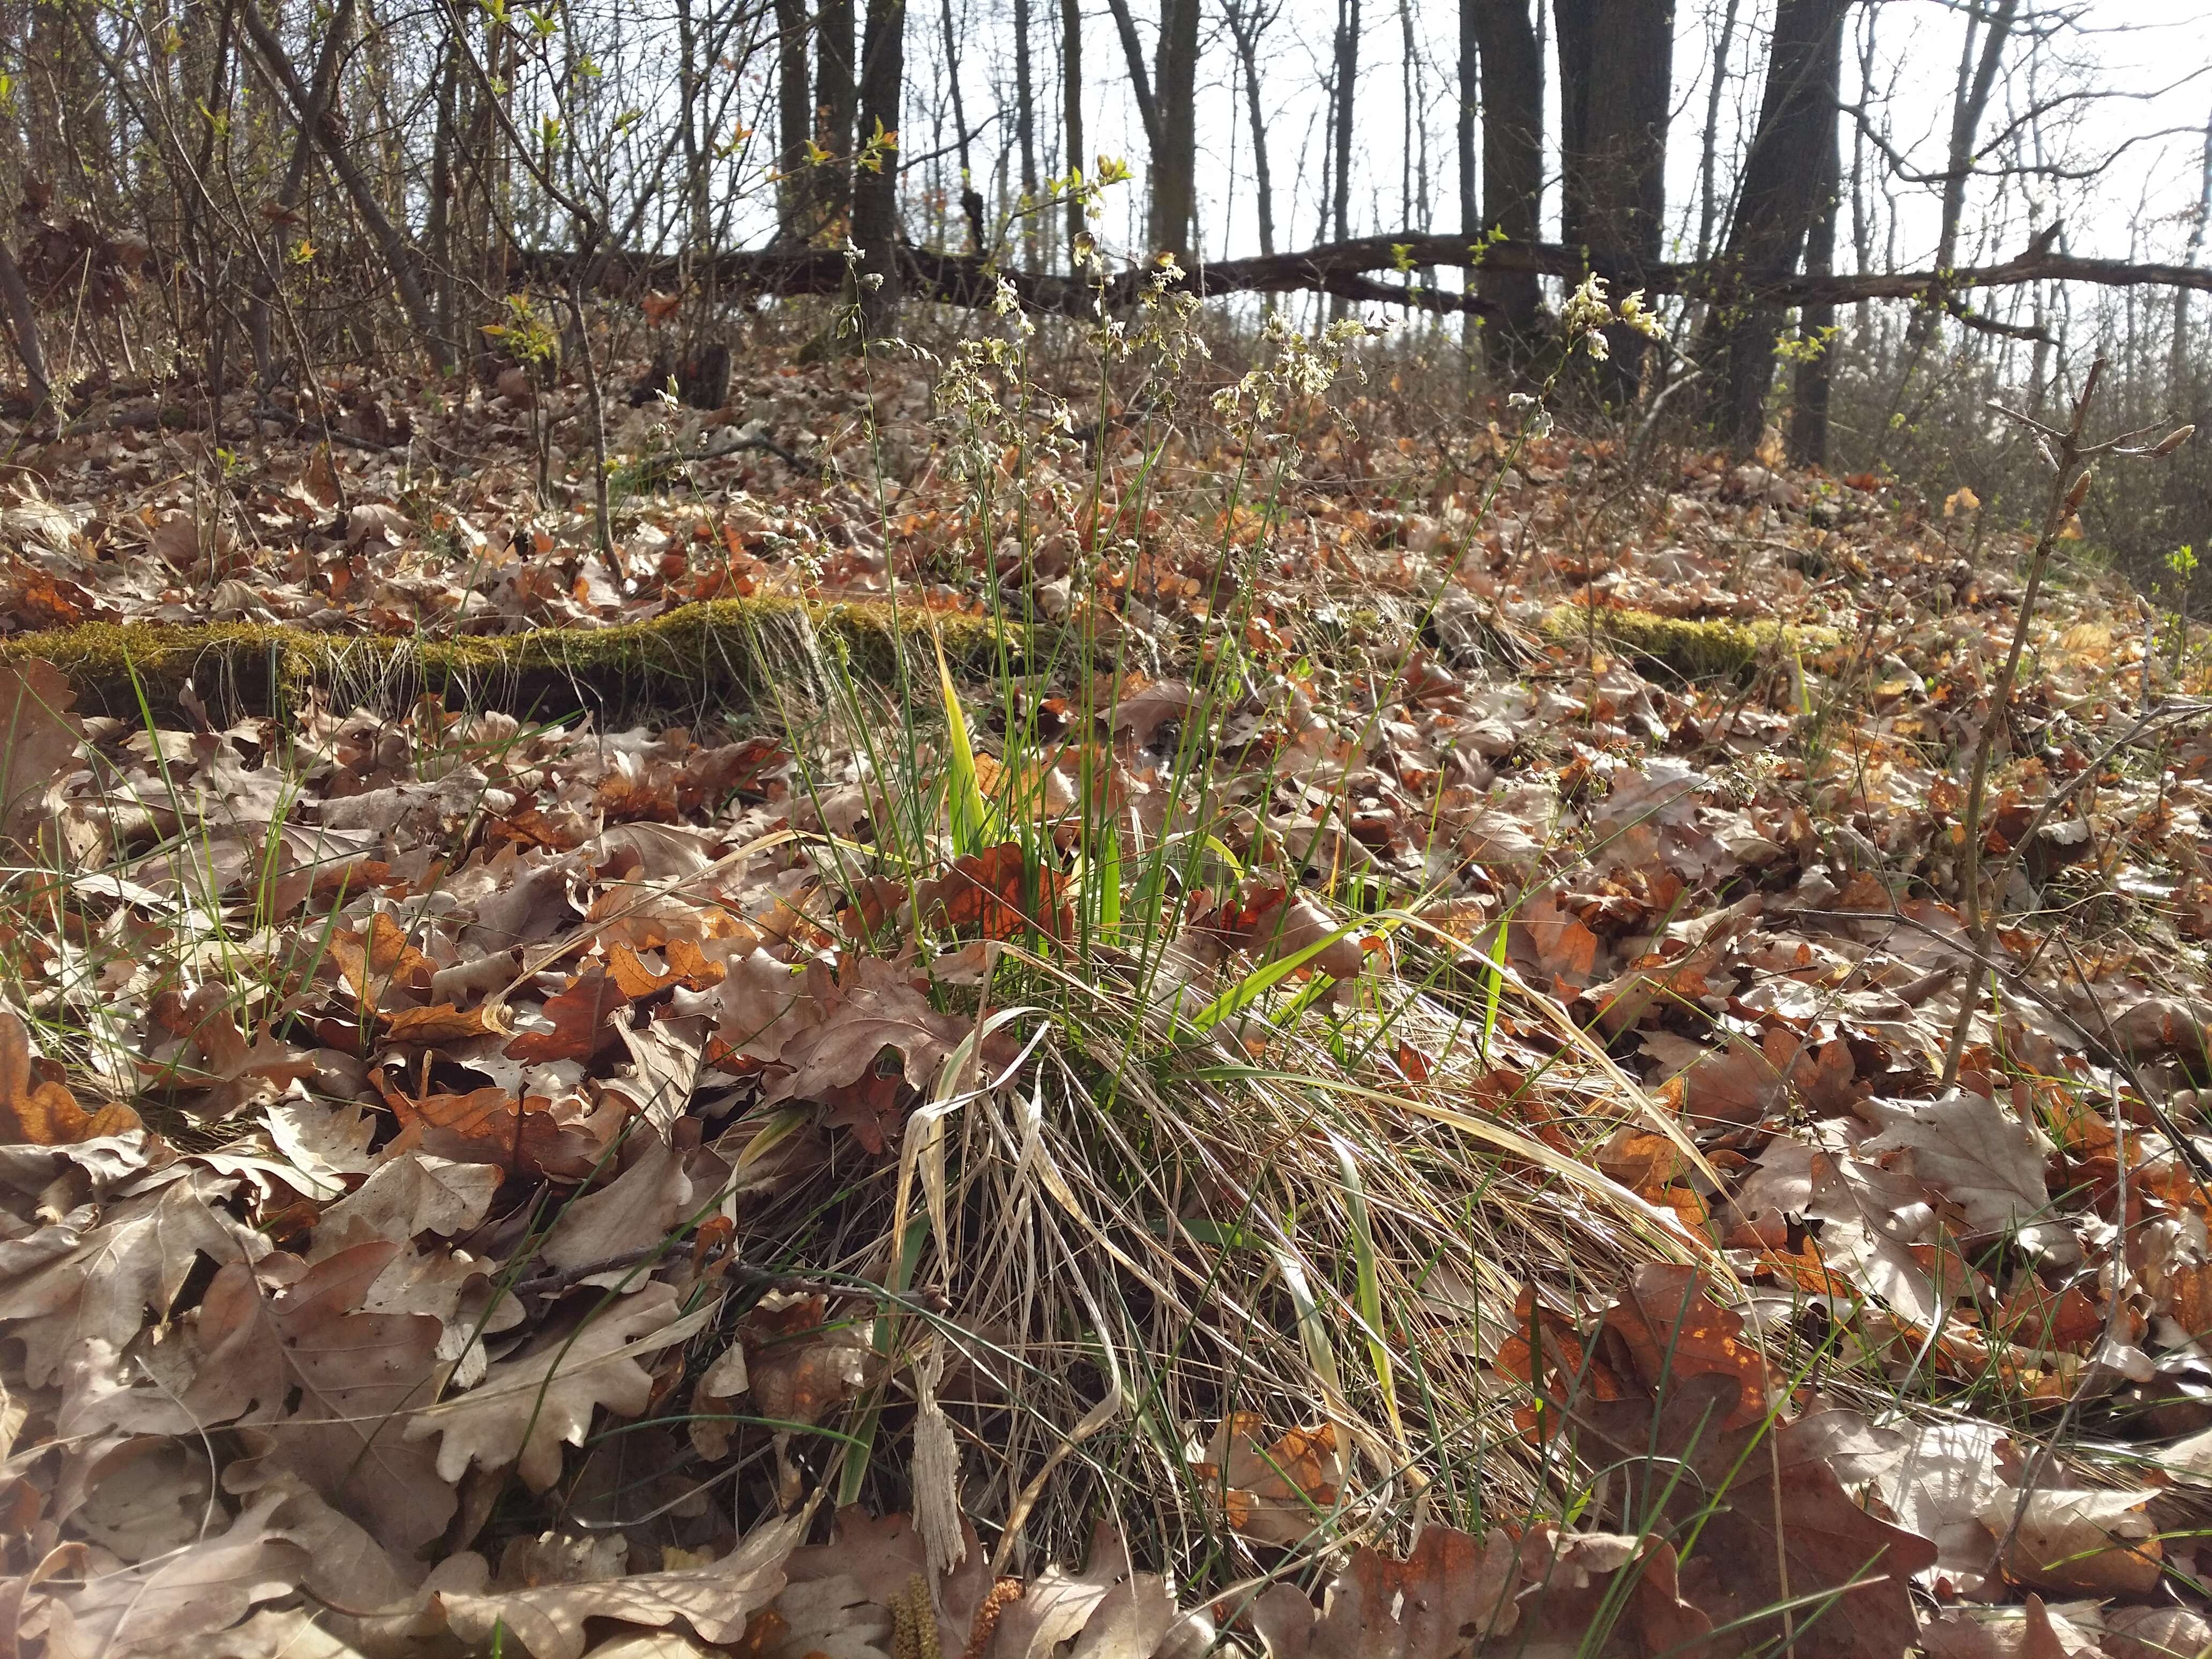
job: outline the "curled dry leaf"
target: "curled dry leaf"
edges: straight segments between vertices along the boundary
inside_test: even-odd
[[[40,1078],[26,1024],[11,1010],[0,1006],[0,1144],[65,1145],[130,1133],[143,1127],[136,1111],[118,1102],[86,1112],[66,1084],[55,1077]]]
[[[65,676],[51,663],[33,658],[0,664],[0,848],[31,842],[45,817],[43,803],[48,788],[73,764],[83,737],[82,726],[70,712],[76,695]]]
[[[1364,1545],[1353,1552],[1348,1566],[1329,1583],[1321,1610],[1291,1584],[1277,1584],[1255,1601],[1251,1617],[1270,1659],[1449,1659],[1493,1640],[1506,1652],[1521,1615],[1513,1597],[1521,1578],[1516,1547],[1502,1528],[1483,1539],[1433,1524],[1425,1529],[1409,1557],[1397,1562]]]
[[[1216,1427],[1204,1460],[1192,1465],[1193,1478],[1219,1499],[1230,1527],[1249,1538],[1284,1547],[1304,1547],[1326,1528],[1341,1501],[1344,1470],[1334,1425],[1325,1422],[1311,1429],[1291,1429],[1270,1443],[1263,1443],[1264,1423],[1256,1413],[1236,1413]]]
[[[46,1652],[54,1659],[111,1659],[114,1656],[164,1649],[174,1641],[222,1631],[240,1620],[254,1605],[289,1595],[307,1570],[305,1553],[270,1524],[276,1500],[264,1500],[238,1516],[224,1531],[126,1570],[96,1575],[73,1590],[50,1589]]]
[[[757,1525],[727,1554],[702,1566],[598,1581],[478,1593],[439,1592],[432,1600],[446,1629],[464,1643],[486,1646],[501,1632],[538,1659],[580,1659],[586,1650],[585,1623],[598,1620],[656,1629],[681,1625],[714,1647],[737,1645],[755,1613],[770,1605],[785,1585],[785,1561],[805,1534],[809,1511]]]
[[[657,1282],[589,1315],[572,1332],[550,1331],[538,1337],[529,1352],[493,1364],[476,1389],[417,1411],[404,1429],[409,1443],[438,1436],[437,1473],[447,1482],[458,1481],[473,1462],[495,1468],[513,1462],[530,1490],[543,1492],[561,1475],[561,1444],[581,1444],[596,1411],[602,1404],[620,1415],[635,1416],[646,1409],[653,1381],[639,1358],[687,1338],[703,1321],[701,1314],[682,1316],[674,1288]]]

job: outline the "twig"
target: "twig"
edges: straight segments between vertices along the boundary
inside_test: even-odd
[[[2008,718],[2011,699],[2042,584],[2057,542],[2086,496],[2094,475],[2087,462],[2105,455],[2163,457],[2186,442],[2194,428],[2179,427],[2153,447],[2140,444],[2154,428],[2140,428],[2095,443],[2085,441],[2087,416],[2106,362],[2101,355],[2093,362],[2063,431],[1990,402],[1990,409],[2029,427],[2039,435],[2056,470],[2040,534],[2033,549],[2009,651],[1991,692],[1990,707],[1976,743],[1962,821],[1964,837],[1959,887],[1975,952],[1985,955],[1996,928],[1996,912],[1984,910],[1980,875],[1984,810],[1991,759]],[[1955,1083],[1980,997],[1979,983],[1970,975],[1964,984],[1960,1012],[1948,1040],[1941,1082],[1946,1090]],[[2029,838],[2023,836],[2009,851],[2015,861]]]
[[[1831,927],[1852,922],[1888,922],[1914,930],[1993,975],[2002,977],[2014,989],[2065,1023],[2087,1043],[2100,1049],[2134,1090],[2184,1161],[2189,1164],[2202,1183],[2212,1183],[2212,1159],[2186,1135],[2129,1059],[2109,1039],[2100,1038],[2061,1003],[2028,979],[1976,948],[1916,918],[1894,910],[1824,911],[1806,909],[1773,912],[1777,918]],[[2202,1186],[2209,1201],[2212,1201],[2212,1186]]]

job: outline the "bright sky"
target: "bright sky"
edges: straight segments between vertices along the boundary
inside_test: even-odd
[[[1984,125],[1984,139],[2035,100],[2059,100],[2043,122],[2046,157],[2076,168],[2128,145],[2100,179],[1976,182],[1968,214],[1968,252],[1978,231],[2001,255],[2026,242],[2031,209],[2066,221],[2065,245],[2075,253],[2179,257],[2197,195],[2205,125],[2212,112],[2212,0],[2026,0],[2025,11],[2041,21],[2070,18],[2032,87],[2016,46]],[[1397,230],[1419,220],[1421,140],[1407,144],[1401,112],[1407,73],[1403,7],[1409,9],[1415,44],[1413,77],[1426,112],[1428,222],[1448,228],[1458,216],[1453,129],[1458,7],[1449,0],[1364,0],[1352,234]],[[1323,240],[1321,196],[1325,94],[1336,0],[1286,0],[1261,67],[1281,248]],[[1875,100],[1887,97],[1891,141],[1920,167],[1941,167],[1965,18],[1950,0],[1880,0],[1856,9],[1846,48],[1846,102],[1860,98],[1859,49],[1871,15]],[[1249,136],[1234,54],[1209,5],[1209,45],[1201,59],[1200,241],[1206,254],[1230,258],[1258,251]],[[1679,0],[1669,212],[1684,242],[1695,240],[1697,161],[1723,0]],[[1085,0],[1088,144],[1142,167],[1145,150],[1109,11]],[[952,0],[962,40],[963,81],[971,125],[1012,86],[1011,0]],[[940,12],[929,0],[909,0],[908,154],[950,144],[952,124],[943,93]],[[1723,98],[1723,155],[1755,112],[1774,0],[1743,0]],[[1936,240],[1935,188],[1893,185],[1893,208],[1876,203],[1871,249],[1877,264],[1924,264]],[[1041,139],[1057,157],[1056,3],[1030,0],[1039,82]],[[1132,248],[1141,238],[1141,192],[1128,188],[1105,222],[1109,240]],[[1010,118],[976,142],[976,170],[996,169],[1012,136]],[[1849,211],[1839,232],[1838,264],[1853,263]],[[1149,48],[1156,6],[1136,1]],[[1547,88],[1547,119],[1557,123],[1557,85]],[[1555,223],[1559,194],[1554,179],[1546,210]],[[2080,97],[2088,87],[2125,97]]]

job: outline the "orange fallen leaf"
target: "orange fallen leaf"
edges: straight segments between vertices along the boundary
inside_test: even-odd
[[[14,1012],[0,1008],[0,1144],[69,1145],[129,1132],[143,1127],[137,1113],[126,1105],[112,1102],[88,1114],[64,1081],[37,1077],[26,1024]]]

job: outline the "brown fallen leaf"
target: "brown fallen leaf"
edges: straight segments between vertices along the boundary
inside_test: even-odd
[[[1639,1517],[1700,1516],[1696,1547],[1682,1563],[1684,1590],[1719,1627],[1741,1620],[1752,1638],[1779,1638],[1780,1623],[1759,1612],[1808,1592],[1838,1592],[1817,1620],[1798,1620],[1793,1639],[1800,1659],[1896,1659],[1913,1641],[1915,1621],[1906,1587],[1911,1576],[1937,1559],[1933,1542],[1877,1519],[1853,1502],[1832,1468],[1837,1445],[1863,1425],[1843,1412],[1775,1421],[1772,1381],[1744,1336],[1741,1316],[1711,1304],[1702,1274],[1652,1263],[1637,1270],[1632,1292],[1609,1311],[1589,1341],[1605,1357],[1591,1365],[1567,1333],[1547,1337],[1539,1374],[1582,1462],[1624,1481],[1624,1511]],[[1722,1601],[1694,1584],[1717,1583]],[[1525,1341],[1517,1364],[1529,1363]]]
[[[43,803],[47,788],[72,766],[84,737],[82,725],[70,712],[76,696],[66,677],[51,663],[34,658],[0,665],[0,846],[32,842],[45,815]]]
[[[1505,1651],[1522,1615],[1513,1596],[1522,1577],[1516,1544],[1501,1527],[1483,1538],[1432,1524],[1424,1528],[1410,1556],[1398,1562],[1364,1545],[1353,1551],[1348,1565],[1329,1583],[1321,1610],[1293,1584],[1277,1584],[1255,1601],[1251,1616],[1270,1659],[1450,1659],[1492,1639]]]
[[[404,1130],[386,1152],[398,1153],[418,1149],[458,1162],[495,1164],[511,1172],[575,1180],[591,1176],[605,1152],[605,1143],[585,1127],[555,1118],[542,1098],[522,1099],[495,1085],[463,1095],[433,1094],[412,1099],[392,1085],[381,1069],[369,1074]]]
[[[2049,1218],[2050,1198],[2045,1168],[2046,1148],[2040,1137],[2019,1118],[1984,1096],[1960,1088],[1937,1101],[1869,1100],[1860,1109],[1879,1126],[1881,1133],[1861,1144],[1863,1153],[1900,1153],[1915,1177],[1960,1207],[1970,1226],[1989,1235],[2014,1232],[2021,1243],[2056,1266],[2081,1260],[2081,1246],[2065,1221]]]
[[[945,876],[921,883],[915,890],[915,915],[923,926],[945,932],[975,930],[986,939],[1014,939],[1035,932],[1065,941],[1073,932],[1073,914],[1064,896],[1066,878],[1051,868],[1034,866],[1020,842],[1008,842],[975,854],[956,859]]]
[[[384,1012],[386,1039],[394,1043],[428,1047],[487,1035],[509,1036],[511,1030],[503,1005],[487,1003],[464,1010],[449,1001],[426,1007],[403,1008]]]
[[[1345,1471],[1334,1425],[1325,1422],[1312,1429],[1291,1429],[1270,1443],[1263,1443],[1264,1422],[1256,1413],[1237,1413],[1218,1425],[1209,1442],[1205,1461],[1192,1465],[1192,1477],[1220,1500],[1229,1525],[1243,1535],[1283,1547],[1297,1547],[1310,1541],[1340,1504]]]
[[[1531,1527],[1519,1549],[1518,1630],[1503,1632],[1493,1645],[1478,1644],[1478,1653],[1632,1653],[1714,1656],[1737,1651],[1732,1644],[1711,1643],[1713,1620],[1683,1596],[1680,1563],[1674,1547],[1662,1537],[1566,1532],[1553,1523]]]
[[[855,1396],[865,1380],[869,1349],[865,1334],[850,1321],[830,1322],[822,1296],[765,1295],[738,1328],[750,1393],[760,1416],[782,1425],[810,1425],[819,1422],[829,1412]]]
[[[252,1272],[234,1264],[220,1270],[203,1301],[197,1339],[203,1351],[198,1370],[180,1403],[192,1424],[230,1424],[244,1433],[252,1460],[231,1470],[234,1490],[253,1490],[283,1470],[290,1473],[404,1560],[441,1534],[454,1509],[455,1493],[425,1448],[403,1442],[400,1431],[412,1408],[433,1398],[441,1322],[425,1315],[363,1313],[358,1308],[402,1245],[379,1241],[356,1245],[308,1267],[289,1256],[271,1256]],[[291,1280],[272,1297],[262,1286],[270,1278]]]
[[[419,994],[429,991],[435,966],[410,940],[394,917],[378,910],[358,933],[334,928],[327,938],[326,947],[363,1015],[381,1012],[390,999],[404,1006],[416,1006]]]
[[[817,1024],[800,1030],[780,1047],[777,1060],[788,1070],[768,1081],[761,1097],[767,1104],[790,1098],[823,1100],[829,1090],[860,1080],[886,1048],[897,1051],[902,1075],[912,1088],[926,1089],[943,1060],[972,1028],[972,1022],[938,1012],[896,966],[879,958],[863,957],[853,962],[839,980]]]
[[[588,1060],[617,1040],[610,1018],[630,1000],[604,969],[595,964],[588,967],[563,990],[546,1000],[542,1012],[555,1027],[551,1031],[527,1030],[514,1037],[503,1050],[510,1057],[532,1065],[562,1060]]]
[[[46,1652],[54,1659],[110,1659],[113,1656],[162,1649],[182,1639],[223,1630],[240,1620],[255,1604],[289,1595],[307,1570],[306,1553],[270,1525],[276,1499],[264,1499],[236,1517],[224,1531],[121,1571],[100,1574],[67,1592],[51,1589]]]
[[[562,1443],[580,1445],[599,1407],[632,1417],[646,1409],[653,1380],[638,1359],[690,1335],[711,1306],[687,1317],[681,1313],[675,1288],[655,1281],[598,1313],[574,1332],[549,1331],[536,1340],[526,1352],[494,1364],[477,1387],[416,1411],[403,1432],[409,1443],[439,1436],[436,1472],[447,1482],[458,1481],[474,1462],[493,1469],[513,1462],[531,1492],[545,1492],[561,1474]]]
[[[804,1536],[811,1510],[760,1523],[726,1554],[702,1566],[605,1580],[475,1594],[446,1590],[434,1598],[444,1627],[462,1642],[487,1649],[499,1633],[518,1643],[537,1659],[580,1659],[586,1649],[585,1621],[601,1620],[656,1630],[682,1624],[706,1643],[722,1648],[736,1646],[755,1613],[769,1606],[785,1586],[784,1561]]]
[[[143,1127],[136,1111],[119,1103],[109,1103],[87,1113],[64,1081],[37,1075],[26,1024],[12,1010],[0,1006],[0,1144],[70,1145],[100,1137],[123,1134]]]
[[[198,1049],[203,1062],[198,1066],[140,1061],[142,1069],[179,1088],[206,1091],[187,1104],[208,1117],[220,1119],[275,1100],[293,1083],[317,1076],[316,1061],[277,1039],[264,1019],[250,1045],[233,1013],[231,993],[222,985],[211,981],[198,987],[189,999],[179,1000],[173,992],[156,998],[152,1012],[155,1023]]]

